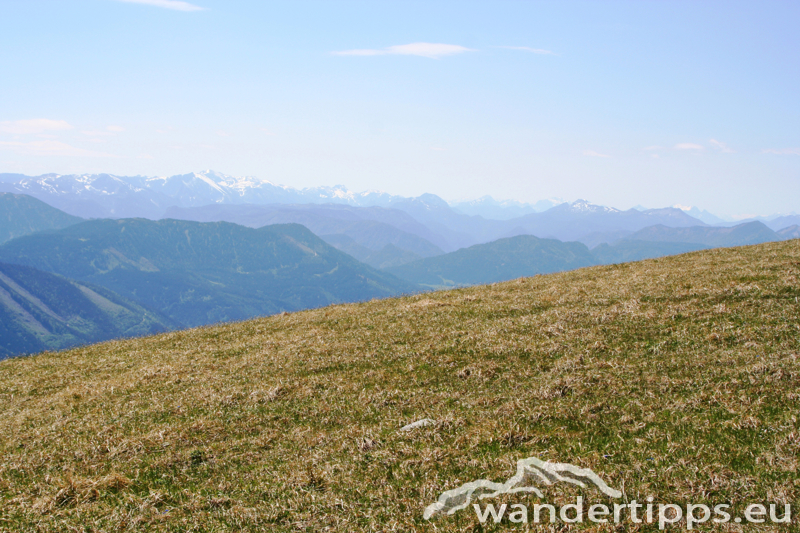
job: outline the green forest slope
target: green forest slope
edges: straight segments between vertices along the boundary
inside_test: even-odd
[[[104,287],[166,316],[184,326],[194,326],[327,305],[331,303],[365,300],[412,292],[416,286],[374,269],[335,249],[298,224],[276,225],[255,229],[224,222],[206,223],[171,220],[120,219],[88,221],[59,231],[20,237],[0,246],[0,260],[27,265]]]
[[[174,323],[168,319],[144,308],[104,288],[84,284],[29,267],[0,263],[0,359],[10,356],[49,350],[58,350],[82,344],[93,343],[120,337],[140,336],[166,331],[175,327]]]

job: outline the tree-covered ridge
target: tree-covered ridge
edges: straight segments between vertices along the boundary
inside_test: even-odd
[[[90,286],[27,266],[0,263],[0,358],[46,350],[59,350],[82,344],[93,343],[116,338],[146,335],[165,331],[176,327],[174,322],[101,287]]]
[[[82,221],[83,219],[68,214],[30,196],[22,194],[0,193],[0,244],[11,239],[36,232],[64,228]]]
[[[26,236],[0,246],[1,260],[28,265],[105,287],[169,317],[184,326],[194,326],[345,302],[384,297],[413,291],[415,286],[367,266],[330,246],[302,226],[295,224],[269,226],[255,229],[224,222],[206,223],[171,220],[122,219],[118,220],[92,220],[57,232]]]

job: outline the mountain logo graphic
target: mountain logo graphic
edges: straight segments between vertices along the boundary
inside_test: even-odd
[[[553,463],[532,457],[518,461],[516,474],[503,484],[482,479],[465,484],[457,488],[442,493],[436,502],[426,507],[423,517],[428,520],[435,516],[442,514],[450,515],[468,506],[472,501],[492,498],[505,494],[525,492],[533,493],[542,498],[544,494],[535,486],[539,484],[550,485],[561,482],[569,483],[585,488],[590,485],[594,485],[604,494],[612,498],[622,498],[621,492],[608,486],[598,475],[588,468],[582,468],[566,463]]]

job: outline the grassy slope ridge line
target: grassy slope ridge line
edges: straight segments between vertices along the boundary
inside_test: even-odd
[[[800,368],[800,246],[793,241],[733,249],[716,249],[637,263],[595,267],[480,287],[332,307],[4,361],[0,371],[0,530],[231,531],[480,531],[471,509],[426,523],[421,513],[441,492],[478,478],[506,480],[519,459],[532,456],[589,467],[630,499],[682,504],[731,502],[740,516],[745,502],[798,503]],[[610,503],[598,491],[560,484],[544,491],[548,503],[565,504],[581,493],[589,503]],[[398,432],[399,426],[428,417],[438,423],[410,432]],[[753,531],[799,531],[797,525],[751,527]],[[654,531],[657,526],[626,524],[625,531]],[[517,495],[504,501],[534,504],[534,496]],[[611,524],[591,531],[617,531]],[[731,530],[708,523],[706,529]]]

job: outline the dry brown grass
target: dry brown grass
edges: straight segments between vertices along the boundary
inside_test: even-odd
[[[513,473],[517,459],[532,456],[589,467],[632,500],[652,495],[660,503],[779,502],[798,504],[800,372],[800,245],[793,241],[733,249],[713,250],[638,263],[598,267],[480,287],[327,308],[5,361],[0,366],[0,531],[468,531],[509,529],[509,525],[480,527],[471,510],[425,523],[421,511],[443,491],[477,478],[504,480]],[[795,522],[791,527],[715,526],[724,531],[799,531]],[[572,486],[549,489],[548,501],[567,501],[580,492]],[[397,428],[424,417],[437,420],[434,426],[399,433]],[[622,531],[651,531],[653,526],[626,524]],[[585,491],[586,498],[603,502],[598,492]],[[581,531],[614,531],[610,528],[573,527]]]

